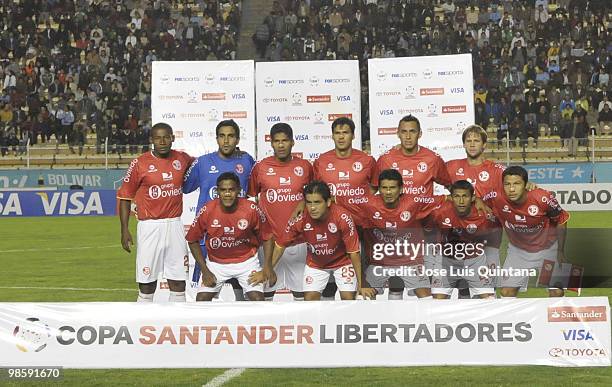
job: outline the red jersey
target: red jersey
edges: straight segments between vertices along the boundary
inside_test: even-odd
[[[265,214],[259,209],[255,203],[243,198],[237,198],[238,204],[235,212],[229,213],[223,211],[220,199],[212,200],[202,207],[185,237],[188,242],[198,242],[206,236],[205,241],[209,259],[214,262],[224,264],[244,262],[255,255],[262,241],[270,238],[262,231],[262,227],[267,221]]]
[[[476,195],[481,198],[490,192],[501,189],[503,183],[502,176],[505,167],[502,165],[486,159],[481,165],[473,166],[469,166],[467,159],[457,159],[446,162],[446,166],[450,177],[453,183],[460,180],[467,180],[473,185]]]
[[[480,244],[478,248],[455,250],[461,254],[465,254],[463,258],[455,254],[451,256],[444,254],[443,255],[453,258],[464,259],[477,257],[483,254],[484,249],[492,235],[502,228],[494,216],[486,214],[479,215],[475,207],[471,206],[471,211],[466,217],[461,217],[457,212],[452,202],[445,201],[438,207],[434,209],[428,219],[431,225],[440,230],[441,239],[440,242],[444,244],[448,243],[453,245],[462,244],[466,246]]]
[[[360,252],[359,239],[353,221],[348,211],[336,204],[332,204],[325,220],[312,220],[307,210],[294,221],[290,222],[284,231],[276,241],[279,246],[284,247],[290,245],[293,240],[301,236],[306,240],[308,247],[306,264],[311,267],[321,269],[335,269],[351,263],[348,253]]]
[[[495,215],[506,231],[509,239],[513,245],[529,252],[537,252],[549,248],[557,239],[556,226],[564,224],[569,218],[569,213],[562,209],[552,194],[548,191],[541,189],[537,189],[526,192],[526,200],[521,204],[516,204],[508,200],[503,190],[490,193],[485,197],[486,201],[491,207]]]
[[[427,148],[420,146],[417,153],[411,156],[404,155],[401,149],[392,148],[378,159],[374,178],[375,186],[378,186],[378,176],[383,170],[390,169],[395,169],[399,171],[402,176],[404,184],[403,193],[414,196],[425,196],[429,197],[433,196],[433,182],[446,186],[452,183],[443,160],[439,155]]]
[[[303,187],[311,181],[313,174],[311,164],[306,160],[294,157],[288,162],[279,162],[273,155],[256,163],[251,173],[249,181],[248,195],[254,197],[259,194],[259,205],[266,215],[273,234],[277,237],[282,234],[297,203],[303,200]],[[294,244],[303,242],[303,240],[297,240]]]
[[[152,151],[145,153],[132,161],[127,171],[122,184],[117,193],[117,199],[134,200],[136,202],[138,220],[174,218],[181,216],[183,207],[182,194],[182,186],[185,173],[194,159],[184,152],[172,150],[167,158],[160,158],[153,155]]]
[[[385,207],[382,197],[378,195],[370,195],[368,202],[361,207],[368,222],[364,234],[367,254],[370,264],[385,266],[414,265],[423,263],[423,249],[403,251],[399,254],[390,254],[384,253],[383,259],[377,259],[375,250],[380,246],[394,245],[398,243],[403,243],[405,239],[414,246],[424,246],[424,234],[421,220],[425,218],[444,200],[444,196],[430,197],[418,197],[407,195],[402,195],[396,208],[389,208]],[[378,254],[382,254],[379,249]]]
[[[329,185],[332,194],[335,198],[336,203],[348,210],[358,226],[362,226],[365,220],[362,217],[360,206],[367,198],[367,196],[370,192],[369,185],[374,182],[374,177],[375,161],[373,157],[359,150],[353,149],[350,156],[346,158],[339,158],[336,154],[334,149],[322,154],[313,162],[314,179],[323,181]]]

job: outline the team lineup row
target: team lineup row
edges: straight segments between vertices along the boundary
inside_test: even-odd
[[[172,127],[162,122],[151,129],[153,150],[140,156],[131,163],[119,192],[122,247],[129,252],[133,242],[128,227],[131,200],[136,202],[138,216],[136,278],[139,285],[138,301],[152,301],[158,276],[162,274],[168,280],[171,301],[184,301],[188,246],[196,261],[192,281],[200,283],[197,300],[212,300],[226,281],[233,281],[237,300],[245,294],[249,300],[271,299],[276,289],[284,287],[292,291],[296,299],[315,300],[332,296],[338,288],[341,299],[354,299],[358,293],[365,298],[374,298],[388,282],[390,299],[401,299],[404,289],[411,289],[417,297],[447,298],[458,280],[466,280],[473,294],[482,298],[493,297],[498,286],[502,297],[514,297],[544,260],[564,263],[565,225],[569,217],[550,193],[528,182],[527,171],[517,166],[506,168],[483,158],[488,135],[481,127],[474,125],[467,127],[462,136],[467,158],[445,162],[436,153],[418,144],[422,133],[419,121],[414,115],[400,119],[397,132],[400,143],[375,161],[373,157],[351,147],[355,126],[350,119],[343,117],[332,122],[333,149],[320,155],[313,163],[292,156],[293,131],[287,123],[277,123],[269,130],[273,155],[256,163],[250,155],[239,150],[240,129],[233,120],[221,121],[216,128],[218,150],[195,159],[183,152],[172,150]],[[185,238],[180,218],[182,211],[182,195],[199,189],[197,215]],[[503,270],[498,260],[503,228],[510,241]],[[449,190],[450,196],[434,196],[434,181]],[[563,296],[563,289],[549,289],[550,296]]]

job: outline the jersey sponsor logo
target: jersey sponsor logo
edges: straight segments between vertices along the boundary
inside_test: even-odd
[[[422,173],[426,172],[428,168],[426,163],[424,162],[419,162],[417,166],[417,170]]]
[[[273,189],[268,189],[266,192],[266,199],[270,204],[286,202],[291,202],[295,203],[295,202],[303,200],[303,196],[302,192],[294,193],[288,193],[290,192],[285,193],[285,189],[281,189],[277,190]]]
[[[211,227],[217,228],[222,226],[221,225],[218,219],[213,219],[213,221],[211,225]]]
[[[335,168],[333,163],[328,163],[326,169],[326,171],[335,171]]]
[[[456,172],[456,175],[459,176],[464,176],[464,169],[462,168],[458,168]]]
[[[448,226],[452,226],[450,218],[445,218],[442,222],[443,225]]]
[[[317,232],[316,237],[317,242],[326,241],[327,239],[327,233],[321,234],[318,233]]]
[[[235,172],[239,174],[243,174],[244,172],[244,168],[242,164],[236,164],[235,168]]]
[[[217,199],[219,197],[218,194],[217,188],[218,187],[214,186],[209,189],[209,195],[210,199]]]
[[[535,205],[531,205],[528,207],[528,211],[529,215],[534,216],[536,216],[538,213],[539,208]]]
[[[479,174],[479,180],[484,182],[488,181],[490,176],[488,172],[486,171],[481,171]]]
[[[130,164],[130,165],[123,180],[126,183],[130,181],[131,175],[134,170],[134,169],[138,162],[138,159],[134,159]]]
[[[400,219],[405,222],[409,221],[411,217],[411,215],[410,211],[402,211],[400,215]]]
[[[300,177],[304,175],[304,171],[302,167],[301,166],[297,166],[295,167],[294,168],[294,173],[295,175]]]
[[[409,177],[413,177],[413,170],[411,169],[408,170],[404,169],[402,171],[402,176]]]
[[[327,103],[331,102],[331,95],[310,95],[312,96],[307,96],[307,103]]]
[[[504,205],[502,211],[502,212],[511,213],[511,210],[510,210],[508,205]]]
[[[175,188],[173,184],[168,184],[160,186],[158,185],[153,185],[149,188],[148,193],[150,198],[156,200],[162,198],[166,198],[178,196],[182,195],[182,187]],[[165,187],[169,185],[171,187]]]
[[[249,224],[248,220],[242,218],[238,221],[237,225],[240,230],[246,230]]]
[[[420,203],[429,204],[434,203],[435,199],[432,197],[415,196],[413,200],[415,201],[413,202]]]
[[[397,222],[393,222],[385,221],[385,228],[388,229],[396,230],[397,228]]]
[[[225,100],[226,98],[226,94],[222,92],[218,92],[220,93],[202,93],[202,100]]]
[[[449,105],[445,106],[442,106],[442,113],[462,113],[467,111],[466,105]]]
[[[378,220],[382,219],[380,212],[376,211],[373,215],[372,218]]]
[[[518,222],[525,223],[526,221],[526,216],[517,214],[515,214],[515,221]]]
[[[312,231],[313,229],[311,224],[310,223],[306,223],[304,227],[304,231]]]
[[[348,180],[350,179],[350,175],[348,171],[344,172],[345,171],[340,171],[339,170],[338,175],[339,180]]]
[[[166,181],[170,181],[173,180],[173,173],[171,172],[162,172],[162,180]]]
[[[155,165],[151,164],[150,164],[148,168],[148,171],[146,172],[151,173],[156,172],[158,171]]]
[[[336,224],[332,222],[328,224],[328,229],[330,233],[335,233],[337,232],[337,228]]]
[[[224,226],[224,233],[227,234],[234,234],[234,229],[235,231],[234,227]]]
[[[281,176],[279,179],[279,184],[282,185],[291,185],[291,177],[287,177],[287,178]]]
[[[211,165],[208,173],[211,174],[219,173],[219,171],[215,165]]]
[[[172,165],[175,170],[181,170],[182,166],[181,162],[179,161],[181,160],[173,160]]]
[[[359,172],[363,170],[363,166],[361,162],[359,161],[357,161],[352,164],[352,168],[354,172]]]
[[[266,174],[268,176],[272,176],[277,174],[275,173],[273,168],[271,167],[269,168],[268,169],[268,170]]]

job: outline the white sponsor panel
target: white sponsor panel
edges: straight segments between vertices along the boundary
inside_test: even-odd
[[[396,133],[399,120],[406,115],[413,115],[419,119],[423,132],[419,143],[437,152],[446,160],[465,157],[460,135],[466,126],[474,123],[472,62],[471,54],[392,58],[368,59],[370,125],[370,135],[372,155],[377,157],[399,142]]]
[[[69,368],[299,367],[339,367],[437,365],[522,365],[526,364],[560,366],[610,366],[610,313],[607,297],[585,298],[489,300],[408,301],[291,303],[210,303],[165,305],[134,303],[0,303],[0,363],[13,366],[61,366]]]
[[[551,191],[563,209],[570,211],[593,211],[602,210],[609,211],[612,204],[612,184],[608,183],[588,183],[584,184],[542,184],[541,188]]]
[[[338,117],[345,116],[354,120],[356,126],[353,147],[361,150],[361,110],[360,97],[361,93],[358,61],[339,61],[283,62],[257,62],[256,68],[257,142],[257,159],[262,159],[272,154],[269,135],[270,128],[276,123],[281,122],[288,123],[293,129],[295,140],[294,153],[301,157],[312,161],[318,157],[320,153],[333,148],[333,142],[331,138],[331,123]]]

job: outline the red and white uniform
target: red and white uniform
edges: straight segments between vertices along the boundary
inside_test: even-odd
[[[441,157],[434,152],[427,148],[420,146],[416,154],[409,156],[404,155],[401,149],[392,148],[378,159],[374,178],[375,186],[379,186],[378,176],[383,170],[390,169],[398,170],[402,176],[404,185],[403,193],[414,196],[424,196],[429,197],[433,196],[433,183],[435,182],[444,186],[448,186],[451,182],[444,162]]]
[[[263,285],[259,288],[248,285],[248,277],[251,272],[261,270],[256,254],[259,247],[263,240],[269,239],[269,235],[263,230],[267,221],[265,214],[258,208],[256,204],[243,198],[238,198],[236,210],[230,213],[223,211],[220,199],[210,201],[201,209],[185,237],[188,242],[197,242],[205,238],[208,255],[208,261],[207,265],[217,279],[216,287],[209,289],[201,287],[199,291],[217,292],[225,281],[231,278],[237,278],[246,291],[258,290],[263,292]]]
[[[339,158],[336,154],[335,150],[331,150],[322,154],[313,162],[314,179],[327,183],[330,188],[333,197],[335,195],[335,202],[349,211],[357,226],[363,226],[365,221],[362,217],[362,213],[359,206],[365,202],[370,191],[370,184],[374,184],[374,172],[376,163],[373,157],[357,149],[352,149],[350,156],[345,158]]]
[[[160,158],[153,155],[152,151],[144,154],[133,160],[127,171],[122,184],[117,193],[117,199],[131,200],[135,202],[139,221],[137,227],[136,281],[140,283],[149,283],[158,280],[160,273],[165,278],[175,280],[186,280],[188,267],[188,251],[184,236],[184,230],[180,217],[182,213],[182,186],[185,173],[194,158],[183,152],[172,150],[167,158]]]
[[[503,181],[502,175],[505,168],[502,164],[495,163],[489,160],[485,160],[479,165],[473,166],[469,165],[467,159],[457,159],[446,162],[446,166],[452,183],[461,180],[466,180],[470,182],[474,188],[477,196],[482,198],[489,193],[501,189]]]
[[[508,200],[503,192],[498,191],[488,194],[487,201],[498,219],[506,231],[510,242],[504,268],[525,269],[540,269],[544,259],[557,261],[557,232],[556,227],[567,222],[569,218],[569,213],[562,209],[552,194],[541,188],[526,192],[526,200],[521,204],[516,204]],[[528,277],[510,276],[501,279],[501,287],[525,287],[528,281]]]
[[[289,162],[281,162],[271,155],[256,163],[250,175],[249,183],[248,196],[259,197],[259,205],[267,217],[271,232],[277,238],[285,231],[290,217],[297,204],[303,200],[303,187],[312,180],[313,173],[311,164],[306,160],[294,157]],[[306,248],[303,238],[299,238],[292,242],[290,247],[286,249],[282,259],[275,269],[278,279],[275,285],[271,287],[266,287],[266,292],[284,287],[298,292],[302,292],[303,273],[306,256]],[[263,261],[263,254],[260,250],[260,261]]]
[[[297,220],[290,222],[285,231],[276,241],[279,246],[284,247],[290,245],[293,240],[301,236],[305,239],[308,246],[306,269],[304,273],[304,291],[322,291],[326,285],[331,273],[335,276],[336,282],[341,291],[355,291],[357,283],[354,269],[350,270],[352,263],[348,255],[350,253],[359,252],[359,240],[352,217],[348,211],[336,204],[331,204],[324,220],[313,220],[306,210]],[[326,276],[312,275],[323,271],[328,271]]]

